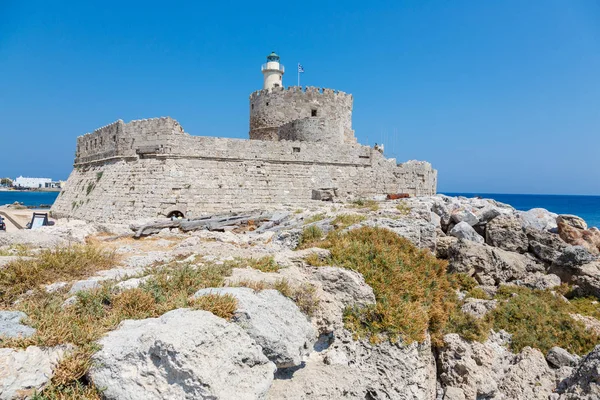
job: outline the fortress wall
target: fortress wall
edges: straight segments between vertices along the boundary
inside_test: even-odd
[[[312,189],[336,187],[340,196],[368,197],[379,194],[403,192],[414,194],[428,194],[436,192],[431,188],[425,193],[418,193],[413,190],[417,187],[404,178],[395,163],[386,160],[377,153],[374,165],[307,164],[284,162],[273,162],[249,159],[241,160],[232,160],[189,158],[152,158],[133,160],[115,160],[103,164],[95,163],[75,168],[68,180],[67,185],[53,206],[52,211],[55,216],[102,221],[123,221],[164,216],[170,211],[177,210],[184,212],[186,216],[196,216],[208,213],[237,210],[278,208],[285,205],[294,207],[310,205]],[[429,171],[423,165],[417,173],[436,174],[429,164]]]
[[[353,99],[352,95],[330,89],[324,89],[313,87],[307,87],[305,91],[300,87],[292,87],[286,88],[277,87],[270,90],[263,90],[255,92],[250,96],[250,138],[261,140],[277,140],[276,128],[295,120],[307,118],[312,116],[312,109],[317,111],[316,117],[340,121],[343,128],[345,143],[355,143],[354,133],[351,120]]]
[[[210,137],[185,136],[180,138],[172,154],[173,157],[186,158],[194,158],[232,160],[257,160],[275,163],[281,162],[307,164],[318,163],[329,164],[370,166],[372,162],[372,156],[375,152],[367,146],[358,145],[321,143],[313,142],[283,141],[274,142],[268,141],[252,141],[241,139],[234,139]]]
[[[337,143],[344,143],[344,132],[343,127],[338,120],[332,120],[324,118],[312,117],[302,119],[293,121],[283,125],[279,129],[278,135],[280,140],[299,141]]]
[[[94,132],[86,134],[77,138],[76,160],[86,161],[85,162],[107,158],[115,156],[117,153],[117,139],[122,131],[122,128],[124,124],[122,120],[118,120],[118,121],[97,129]]]
[[[86,163],[121,156],[137,156],[136,150],[156,147],[160,152],[167,153],[172,149],[182,135],[186,135],[178,122],[169,117],[136,120],[126,123],[120,120],[77,138],[77,146],[75,164]]]

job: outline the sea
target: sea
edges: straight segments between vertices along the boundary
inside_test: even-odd
[[[52,205],[60,192],[44,192],[22,191],[0,191],[0,205],[11,204],[15,202],[20,202],[27,206],[36,207],[47,205]]]
[[[559,214],[571,214],[576,215],[584,219],[590,227],[600,227],[600,196],[572,195],[543,195],[521,194],[500,194],[478,193],[447,193],[442,193],[451,196],[457,196],[490,198],[512,206],[518,210],[526,211],[535,208],[544,208],[552,212]]]
[[[447,193],[443,193],[450,196],[457,196],[490,198],[500,202],[509,204],[519,210],[526,211],[533,208],[544,208],[552,212],[559,214],[573,214],[581,217],[591,226],[600,227],[600,196],[560,195],[504,194],[474,193]],[[14,203],[15,201],[22,202],[24,205],[36,207],[42,205],[51,205],[55,200],[59,193],[57,192],[30,192],[8,191],[0,191],[0,205]]]

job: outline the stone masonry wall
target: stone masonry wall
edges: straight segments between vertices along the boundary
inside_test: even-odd
[[[126,124],[118,121],[117,154],[103,160],[97,157],[102,153],[80,155],[64,188],[52,208],[53,215],[101,221],[122,221],[163,216],[174,210],[182,211],[187,216],[196,216],[206,213],[254,208],[274,208],[284,205],[299,206],[311,204],[312,189],[336,187],[341,196],[367,197],[379,194],[404,192],[413,195],[427,195],[435,193],[437,173],[429,163],[411,162],[399,165],[366,146],[355,144],[338,144],[284,141],[278,142],[189,136],[177,122],[169,118],[136,121]]]
[[[324,118],[312,117],[302,119],[293,121],[283,125],[279,128],[278,135],[278,140],[301,141],[337,143],[344,143],[344,132],[343,127],[339,120],[332,120]]]
[[[263,90],[255,92],[250,96],[250,139],[265,140],[278,140],[277,128],[292,121],[307,118],[313,116],[313,110],[316,110],[316,117],[339,121],[343,129],[344,143],[356,143],[352,126],[352,109],[353,99],[352,95],[330,89],[324,89],[308,86],[304,91],[302,87],[290,87],[286,89],[281,87],[277,87],[270,90]]]

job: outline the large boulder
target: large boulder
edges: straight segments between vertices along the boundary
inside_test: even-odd
[[[555,375],[546,362],[542,353],[535,349],[527,347],[520,353],[516,355],[509,352],[505,347],[507,338],[505,333],[492,333],[489,339],[483,343],[466,341],[456,334],[449,334],[443,337],[445,344],[440,350],[438,356],[438,364],[440,371],[440,380],[445,387],[452,388],[452,398],[460,398],[460,390],[466,399],[505,399],[526,400],[533,399],[546,400],[554,388]]]
[[[528,257],[517,253],[510,252],[483,244],[480,244],[465,240],[460,240],[450,248],[448,252],[449,256],[449,272],[462,272],[474,277],[482,285],[497,285],[515,280],[523,279],[529,274],[535,272],[544,272],[544,266]]]
[[[0,311],[0,338],[11,338],[22,337],[24,338],[32,336],[36,331],[35,329],[21,323],[28,316],[24,313],[19,311]]]
[[[35,346],[30,346],[24,349],[0,348],[0,400],[7,400],[29,398],[37,392],[41,391],[50,381],[54,374],[54,370],[60,361],[72,347],[70,346],[60,346],[47,348],[43,348]]]
[[[472,226],[466,222],[462,221],[457,224],[449,231],[449,235],[459,239],[463,239],[471,241],[478,243],[484,243],[484,238],[476,232]]]
[[[177,309],[157,318],[123,321],[116,330],[110,332],[98,342],[103,348],[93,356],[93,365],[89,372],[89,377],[97,387],[103,390],[103,397],[108,400],[193,399],[262,399],[272,383],[276,367],[263,353],[261,347],[240,327],[205,311],[195,311],[188,309]]]
[[[526,347],[512,360],[508,369],[499,383],[499,391],[504,397],[500,398],[515,400],[547,400],[555,387],[555,378],[554,373],[550,368],[545,359],[543,354],[538,350],[530,347]]]
[[[513,252],[524,253],[528,251],[529,243],[527,235],[522,227],[522,221],[518,216],[510,215],[502,215],[491,220],[486,227],[486,243],[492,246]]]
[[[466,341],[457,334],[446,334],[444,338],[444,346],[439,349],[437,363],[439,371],[439,379],[444,387],[451,387],[462,391],[466,399],[491,398],[498,392],[498,384],[504,372],[508,367],[514,355],[507,350],[505,346],[509,339],[506,335],[494,334],[484,343]]]
[[[436,369],[429,339],[420,344],[415,342],[407,345],[400,342],[392,343],[387,340],[374,345],[367,340],[354,340],[351,333],[343,329],[334,332],[324,340],[323,349],[312,353],[303,368],[278,371],[277,378],[269,391],[267,399],[277,400],[349,399],[356,400],[375,399],[428,400],[435,399],[436,389]]]
[[[470,210],[466,208],[460,208],[452,211],[451,216],[452,221],[457,224],[463,222],[467,223],[471,226],[478,224],[479,220],[475,214]]]
[[[542,208],[535,208],[525,212],[521,211],[519,214],[522,220],[522,224],[524,228],[529,227],[538,230],[547,231],[556,229],[557,227],[556,219],[558,215],[547,210]]]
[[[558,232],[562,239],[569,244],[577,246],[581,246],[591,253],[596,255],[600,254],[600,231],[596,228],[586,229],[582,228],[587,226],[584,221],[574,216],[566,215],[568,216],[560,216],[557,218]]]
[[[600,344],[595,349],[583,358],[578,367],[574,369],[573,374],[566,379],[559,385],[558,390],[560,394],[559,400],[595,400],[600,399]]]
[[[194,298],[210,294],[234,296],[237,300],[237,308],[231,321],[246,331],[263,349],[263,353],[279,368],[285,368],[299,366],[308,354],[316,338],[316,334],[310,322],[293,301],[286,297],[276,290],[265,290],[257,292],[249,288],[237,287],[239,288],[217,288],[201,289],[194,294]]]
[[[568,244],[563,241],[558,234],[531,228],[526,228],[525,230],[529,244],[529,252],[536,256],[537,258],[546,263],[551,264],[559,257],[568,245]]]
[[[582,230],[587,230],[588,228],[587,224],[583,218],[573,215],[566,214],[562,214],[557,217],[557,225],[564,224],[571,227]]]
[[[570,353],[566,350],[560,347],[555,346],[550,349],[547,354],[546,357],[547,362],[556,368],[564,367],[565,366],[569,367],[573,367],[577,366],[581,359],[579,356]]]

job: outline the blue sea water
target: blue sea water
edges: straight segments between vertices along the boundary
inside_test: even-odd
[[[533,208],[544,208],[552,212],[559,214],[574,214],[584,219],[590,227],[593,226],[600,227],[600,196],[559,195],[500,194],[478,193],[443,193],[450,196],[457,196],[490,198],[510,205],[514,207],[518,210],[526,211]]]
[[[18,191],[0,191],[0,205],[11,204],[15,202],[15,201],[20,202],[27,206],[32,206],[36,207],[42,205],[52,205],[58,196],[59,192],[40,192]]]

